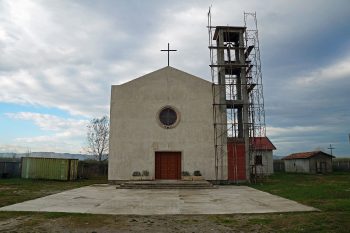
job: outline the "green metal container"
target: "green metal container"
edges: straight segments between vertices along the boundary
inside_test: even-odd
[[[28,179],[38,179],[61,180],[73,180],[77,179],[78,163],[78,159],[66,159],[50,158],[28,157],[22,157],[22,166],[21,177]]]

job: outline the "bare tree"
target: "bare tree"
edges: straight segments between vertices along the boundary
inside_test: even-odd
[[[97,160],[101,162],[102,161],[107,159],[108,157],[109,145],[109,119],[106,115],[101,118],[96,118],[92,119],[87,127],[88,128],[87,135],[87,144],[88,142],[87,149],[88,153],[94,155]]]

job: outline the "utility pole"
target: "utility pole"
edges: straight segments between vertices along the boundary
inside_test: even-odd
[[[333,155],[332,152],[334,151],[332,150],[336,148],[332,147],[332,144],[329,145],[331,146],[327,149],[330,149],[331,155]]]

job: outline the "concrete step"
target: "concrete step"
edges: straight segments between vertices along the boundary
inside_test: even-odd
[[[217,188],[217,187],[206,181],[165,181],[161,180],[163,181],[131,181],[123,183],[116,187],[119,189],[210,189]]]
[[[196,186],[190,187],[192,186],[182,186],[176,187],[170,186],[172,187],[162,186],[119,186],[121,187],[117,187],[117,189],[214,189],[218,187],[213,186],[209,187],[211,186],[202,187]]]

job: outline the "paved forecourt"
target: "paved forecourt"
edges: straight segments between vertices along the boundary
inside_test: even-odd
[[[220,214],[253,213],[291,212],[298,211],[317,211],[317,209],[283,198],[245,186],[221,186],[216,189],[118,189],[113,185],[93,185],[59,193],[52,195],[0,208],[0,211],[28,211],[51,212],[87,213],[98,214],[133,215],[153,215],[176,214]]]

